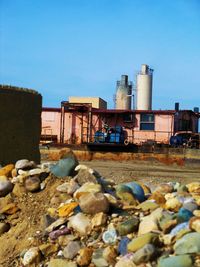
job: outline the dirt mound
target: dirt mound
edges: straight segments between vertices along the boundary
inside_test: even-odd
[[[54,195],[55,197],[56,187],[65,181],[62,179],[57,179],[52,176],[46,179],[47,183],[46,188],[42,191],[34,193],[30,193],[24,194],[20,197],[15,197],[12,193],[7,197],[8,201],[16,204],[19,209],[16,213],[7,216],[6,221],[11,225],[11,229],[6,233],[0,236],[0,267],[20,266],[19,263],[20,254],[26,249],[33,246],[37,246],[42,244],[41,237],[41,233],[44,227],[44,223],[42,219],[47,210],[50,206],[50,200]]]

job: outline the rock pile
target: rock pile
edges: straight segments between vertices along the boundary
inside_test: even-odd
[[[38,165],[25,159],[17,161],[15,165],[10,164],[0,169],[0,237],[13,228],[7,221],[7,217],[20,211],[16,199],[25,194],[36,194],[45,188],[48,182],[54,177],[62,177],[65,181],[55,188],[55,195],[50,199],[51,206],[46,207],[46,212],[43,217],[43,227],[36,232],[38,246],[30,246],[18,256],[17,260],[20,266],[77,267],[77,266],[102,267],[112,266],[119,267],[132,267],[136,266],[145,267],[155,266],[162,267],[185,267],[200,266],[200,183],[192,183],[185,185],[174,183],[161,184],[152,192],[147,185],[133,181],[116,185],[113,181],[102,178],[97,172],[84,165],[79,165],[77,160],[72,153],[64,157],[56,164],[47,164]],[[13,201],[8,201],[11,195]]]

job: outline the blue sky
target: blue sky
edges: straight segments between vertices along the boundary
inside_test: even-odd
[[[121,74],[128,74],[130,80],[134,81],[136,72],[140,69],[141,64],[145,63],[154,69],[153,94],[153,109],[174,109],[174,102],[180,102],[181,109],[191,109],[195,106],[200,106],[200,0],[194,0],[0,0],[0,83],[24,87],[38,90],[43,96],[43,105],[59,107],[62,100],[67,100],[69,96],[100,96],[108,102],[110,108],[113,108],[113,96],[115,92],[116,80],[120,79]]]

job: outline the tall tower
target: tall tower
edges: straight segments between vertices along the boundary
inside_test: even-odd
[[[120,81],[117,81],[116,92],[116,109],[129,110],[131,109],[132,97],[132,83],[130,82],[128,82],[128,76],[126,75],[122,75]]]
[[[153,74],[153,70],[149,68],[149,66],[145,64],[142,64],[141,70],[137,76],[136,83],[137,100],[136,109],[139,110],[151,110],[152,108],[152,88]]]

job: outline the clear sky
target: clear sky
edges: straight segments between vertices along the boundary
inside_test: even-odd
[[[0,83],[35,89],[43,95],[43,106],[59,107],[62,100],[67,100],[69,96],[100,96],[108,102],[110,108],[113,108],[113,97],[116,86],[116,80],[120,79],[121,74],[128,74],[130,80],[135,80],[135,75],[143,63],[149,64],[154,70],[153,95],[153,109],[174,109],[174,102],[180,102],[181,109],[191,109],[195,106],[200,106],[200,0],[0,0]]]

